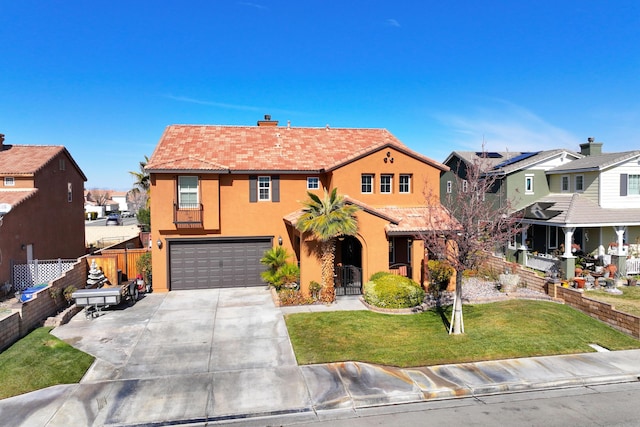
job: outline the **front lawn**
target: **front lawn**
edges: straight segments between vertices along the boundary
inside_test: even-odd
[[[76,349],[55,337],[49,333],[52,328],[46,328],[42,327],[35,330],[17,342],[0,354],[0,399],[17,395],[59,384],[69,384],[79,382],[93,362],[94,357]]]
[[[584,296],[590,298],[603,302],[611,304],[619,311],[637,316],[640,316],[640,286],[623,286],[616,288],[624,293],[621,295],[617,295],[607,292],[603,289],[585,290]]]
[[[524,357],[590,352],[595,351],[587,344],[596,344],[612,350],[640,348],[640,342],[568,306],[550,302],[523,300],[511,300],[503,302],[464,306],[463,313],[466,333],[458,336],[448,335],[446,320],[451,318],[451,307],[447,307],[443,313],[435,310],[413,315],[391,315],[365,311],[338,311],[334,312],[289,314],[285,318],[298,363],[303,364],[325,363],[343,361],[357,361],[401,367],[428,366],[442,364]]]

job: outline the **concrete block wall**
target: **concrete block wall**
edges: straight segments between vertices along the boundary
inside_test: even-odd
[[[4,316],[0,317],[0,352],[6,349],[20,338],[20,315],[17,311],[13,311]]]
[[[485,265],[495,271],[503,274],[508,268],[511,273],[516,274],[520,276],[520,285],[539,292],[548,293],[547,278],[539,276],[536,272],[522,267],[520,264],[509,262],[500,257],[490,256],[486,261]]]
[[[14,314],[0,319],[0,349],[3,350],[40,325],[49,317],[54,315],[69,305],[61,292],[70,285],[78,289],[85,288],[88,269],[86,258],[82,256],[72,268],[60,277],[49,283],[49,286],[39,291],[34,299],[24,303],[13,302]],[[53,299],[51,289],[59,290],[57,298]]]
[[[588,315],[605,323],[620,331],[636,338],[640,339],[640,317],[633,315],[617,311],[613,305],[588,298],[584,296],[583,292],[577,289],[569,288],[565,288],[559,285],[554,285],[557,297],[563,300],[565,304],[577,309]]]

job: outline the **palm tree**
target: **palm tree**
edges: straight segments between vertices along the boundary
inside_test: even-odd
[[[130,171],[129,173],[135,178],[134,187],[133,192],[144,192],[146,195],[150,189],[150,178],[148,173],[145,168],[149,161],[148,156],[144,155],[144,161],[139,161],[139,172]]]
[[[336,238],[343,235],[354,236],[358,229],[357,219],[354,214],[359,210],[358,206],[346,203],[345,198],[337,194],[337,187],[329,194],[325,188],[323,199],[308,191],[309,200],[303,202],[303,213],[296,224],[296,228],[304,233],[310,232],[320,244],[322,287],[320,298],[323,302],[333,302],[335,298],[334,277],[334,266],[336,243]]]

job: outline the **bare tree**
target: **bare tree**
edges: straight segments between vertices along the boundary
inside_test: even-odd
[[[478,157],[473,163],[462,163],[453,183],[455,191],[448,193],[443,205],[458,223],[448,227],[443,227],[443,218],[440,206],[434,202],[435,194],[424,194],[427,201],[427,221],[432,230],[421,233],[420,237],[425,241],[425,247],[449,262],[456,272],[455,296],[450,329],[449,333],[458,334],[464,333],[464,325],[462,311],[462,298],[463,274],[464,270],[474,270],[480,267],[491,253],[498,247],[506,245],[521,229],[521,213],[511,211],[511,202],[497,203],[492,195],[498,187],[500,176],[490,173],[486,155]]]
[[[99,206],[106,206],[111,199],[111,195],[109,191],[95,188],[88,191],[88,195],[87,196],[88,200],[95,202]]]

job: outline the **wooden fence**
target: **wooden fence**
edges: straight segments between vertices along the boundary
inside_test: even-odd
[[[89,265],[95,260],[97,266],[101,268],[103,272],[110,282],[114,284],[118,284],[118,270],[122,274],[121,278],[124,280],[132,280],[138,275],[137,266],[137,262],[140,257],[150,251],[146,247],[139,249],[107,249],[100,251],[101,255],[94,255],[86,257]]]

